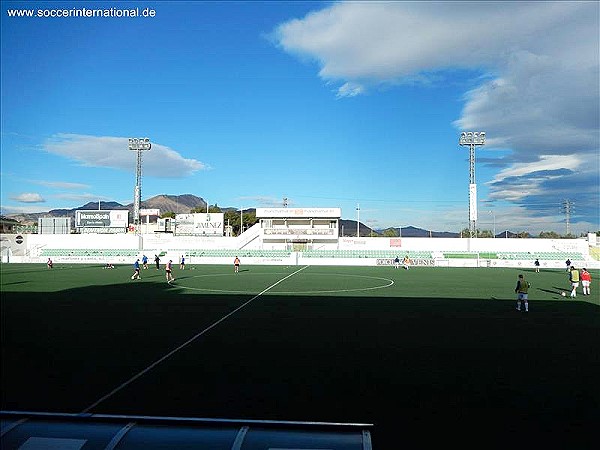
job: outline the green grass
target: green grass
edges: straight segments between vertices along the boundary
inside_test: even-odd
[[[413,448],[424,448],[440,435],[464,444],[475,439],[472,429],[486,433],[485,449],[493,443],[533,437],[538,445],[554,448],[585,448],[585,441],[598,423],[600,399],[599,379],[600,305],[594,282],[594,295],[567,301],[558,294],[568,290],[568,277],[562,270],[546,271],[495,269],[412,268],[408,271],[386,267],[322,267],[242,266],[239,275],[229,266],[188,266],[184,272],[175,268],[175,285],[167,285],[163,270],[142,270],[142,280],[130,281],[131,266],[107,270],[97,266],[57,264],[51,271],[43,265],[1,265],[2,410],[80,412],[178,346],[238,308],[234,314],[91,410],[96,413],[374,423],[373,447],[396,449],[414,442]],[[529,314],[515,312],[514,287],[519,272],[531,282]]]

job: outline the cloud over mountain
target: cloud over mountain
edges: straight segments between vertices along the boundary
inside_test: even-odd
[[[50,153],[56,154],[73,160],[84,166],[93,167],[104,167],[130,171],[135,168],[137,152],[128,150],[128,138],[120,137],[94,136],[75,134],[67,134],[59,133],[44,141],[43,149]],[[151,151],[144,151],[142,158],[144,174],[150,176],[172,178],[182,178],[191,175],[195,172],[206,168],[204,164],[198,160],[185,158],[179,153],[169,147],[156,143],[152,143]]]

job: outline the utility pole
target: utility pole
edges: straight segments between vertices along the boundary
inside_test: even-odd
[[[243,208],[240,208],[240,228],[239,235],[241,235],[243,230]]]
[[[360,207],[358,203],[356,208],[357,214],[357,237],[360,237]]]
[[[570,236],[570,217],[574,210],[574,204],[568,199],[566,199],[562,204],[561,208],[564,212],[565,214],[566,230],[566,234]]]

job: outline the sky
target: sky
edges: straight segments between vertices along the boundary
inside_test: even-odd
[[[29,0],[17,2],[1,1],[1,211],[2,215],[78,207],[90,201],[133,202],[137,153],[128,149],[128,137],[149,137],[153,149],[143,153],[141,201],[157,195],[193,194],[221,207],[282,207],[285,197],[289,207],[340,207],[343,219],[358,220],[375,229],[412,226],[437,231],[458,231],[469,226],[469,148],[458,144],[462,131],[486,131],[486,143],[474,150],[479,230],[567,233],[577,234],[600,230],[600,2],[389,1],[345,2],[277,1],[174,1],[78,2]],[[99,11],[108,17],[83,17],[82,9]]]

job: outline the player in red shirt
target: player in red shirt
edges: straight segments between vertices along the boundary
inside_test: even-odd
[[[580,277],[582,285],[583,291],[583,295],[590,295],[591,274],[585,269],[587,268],[583,268]]]

